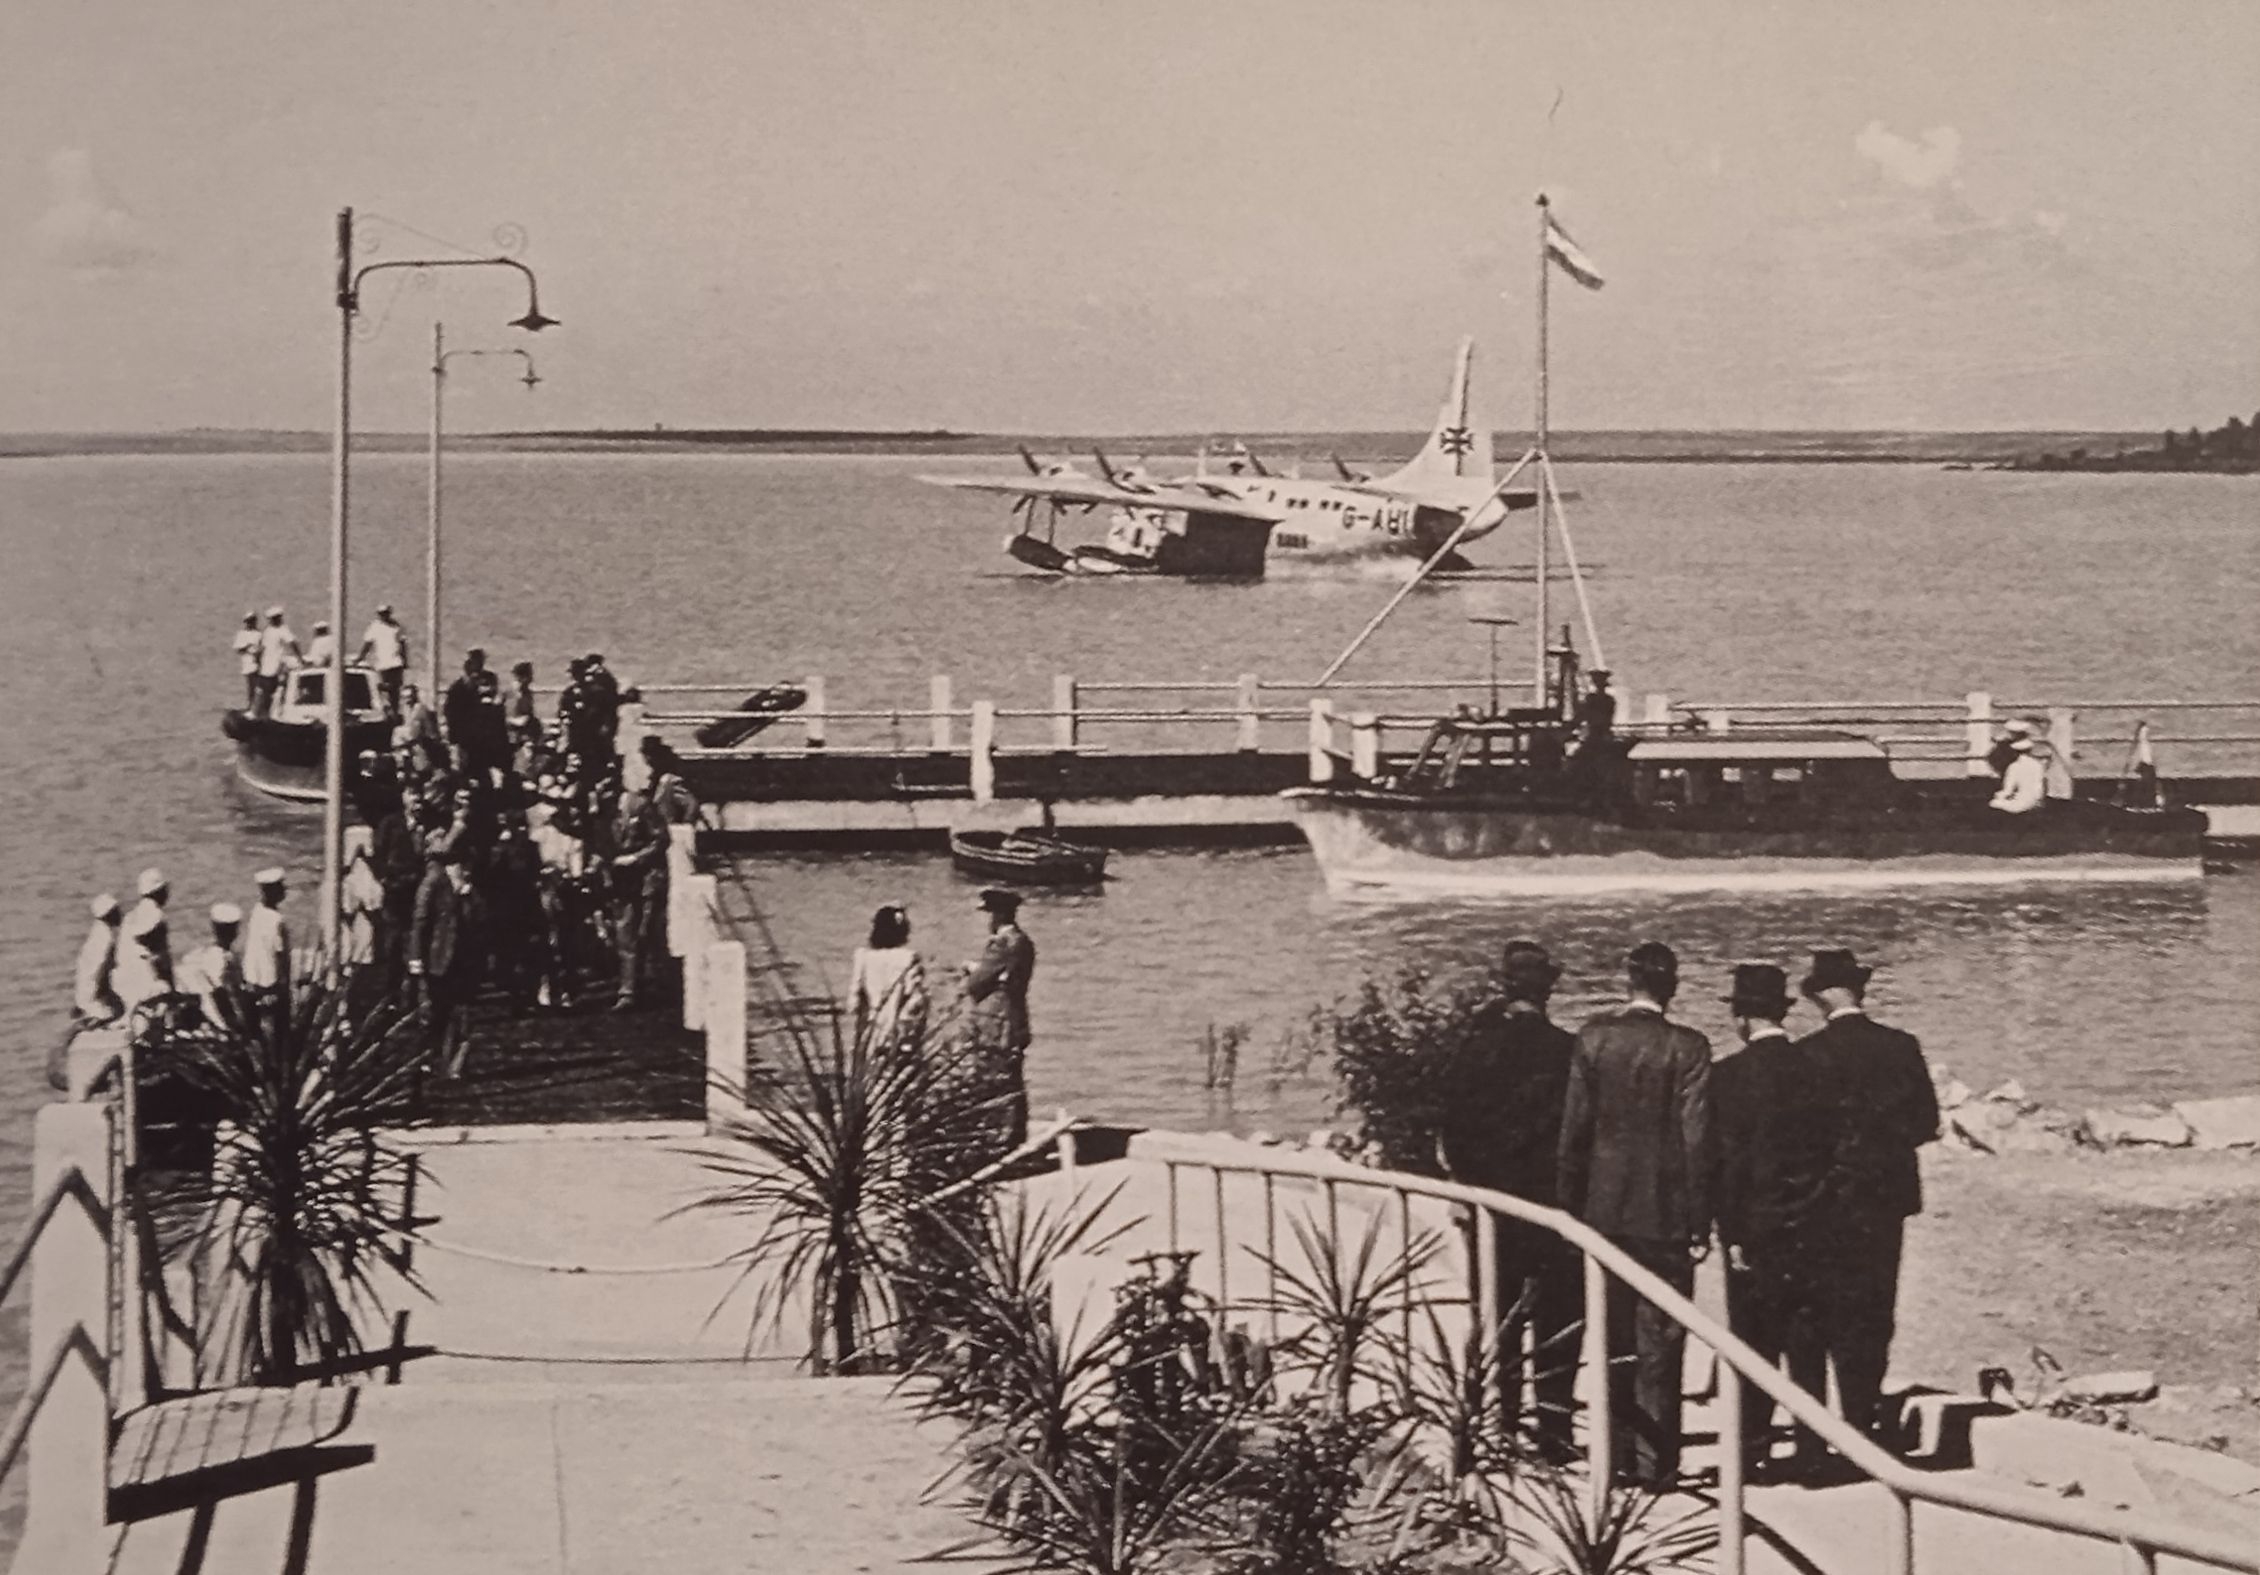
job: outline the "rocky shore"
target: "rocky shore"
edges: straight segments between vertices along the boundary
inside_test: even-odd
[[[1979,1095],[1941,1064],[1932,1069],[1943,1119],[1943,1137],[1949,1145],[1980,1154],[2069,1153],[2080,1150],[2157,1149],[2260,1150],[2260,1094],[2105,1108],[2066,1109],[2034,1100],[2014,1078]]]

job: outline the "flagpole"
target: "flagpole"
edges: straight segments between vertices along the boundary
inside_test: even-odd
[[[1536,503],[1535,585],[1536,589],[1535,670],[1534,702],[1541,705],[1548,703],[1549,580],[1548,475],[1551,469],[1548,453],[1548,296],[1550,265],[1548,251],[1549,203],[1543,191],[1536,198],[1538,212],[1537,283],[1537,336],[1534,451],[1540,474]]]

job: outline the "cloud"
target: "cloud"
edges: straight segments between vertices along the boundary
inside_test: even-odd
[[[31,227],[39,252],[57,266],[79,273],[112,273],[133,269],[149,262],[157,255],[138,220],[111,193],[96,172],[91,155],[83,149],[61,149],[49,158],[51,202]]]
[[[1869,122],[1853,141],[1856,153],[1876,166],[1886,178],[1913,189],[1928,190],[1951,181],[1960,158],[1961,134],[1950,126],[1935,127],[1924,133],[1919,143],[1890,131],[1880,120]]]

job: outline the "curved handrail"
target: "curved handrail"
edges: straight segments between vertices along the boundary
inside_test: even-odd
[[[1295,1177],[1404,1193],[1485,1210],[1537,1226],[1579,1248],[1714,1351],[1718,1358],[1870,1477],[1901,1497],[2242,1571],[2260,1572],[2260,1546],[2124,1514],[2089,1509],[2035,1494],[1968,1483],[1917,1471],[1866,1438],[1689,1300],[1592,1227],[1562,1211],[1489,1189],[1304,1155],[1237,1158],[1187,1153],[1148,1155],[1150,1163],[1228,1173]]]

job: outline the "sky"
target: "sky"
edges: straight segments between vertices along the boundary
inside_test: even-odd
[[[529,393],[502,360],[459,364],[448,385],[454,427],[761,426],[1123,432],[1422,428],[1436,409],[1459,337],[1474,336],[1485,412],[1510,429],[1530,421],[1538,190],[1608,282],[1551,290],[1553,420],[1559,428],[2118,428],[2207,425],[2260,408],[2260,13],[2252,0],[1632,0],[1146,3],[1142,0],[648,0],[7,0],[0,8],[0,431],[327,428],[335,401],[334,212],[356,207],[366,261],[461,255],[517,243],[560,327],[531,341],[504,326],[525,304],[507,270],[373,276],[355,343],[356,424],[412,432],[422,426],[433,320],[456,346],[526,346],[545,381]]]

